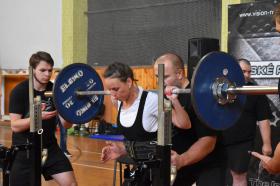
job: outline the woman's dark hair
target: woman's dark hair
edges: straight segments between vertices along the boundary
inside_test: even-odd
[[[122,63],[116,62],[112,64],[111,64],[106,68],[104,73],[103,76],[105,78],[117,78],[121,80],[119,81],[126,82],[127,79],[130,78],[133,80],[131,81],[137,81],[134,79],[134,75],[132,69],[127,65]]]
[[[35,69],[40,62],[40,61],[44,61],[51,65],[52,67],[54,66],[54,62],[50,54],[46,52],[42,51],[37,51],[39,52],[35,53],[30,57],[29,64],[31,66]]]

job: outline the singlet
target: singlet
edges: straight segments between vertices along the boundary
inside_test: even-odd
[[[155,140],[157,136],[157,132],[147,132],[143,127],[143,118],[142,120],[144,108],[148,92],[144,91],[143,90],[140,101],[136,118],[134,124],[130,127],[126,127],[121,124],[120,120],[120,116],[122,105],[122,103],[120,104],[118,112],[117,121],[118,129],[121,134],[123,134],[126,139],[132,141],[146,141]]]

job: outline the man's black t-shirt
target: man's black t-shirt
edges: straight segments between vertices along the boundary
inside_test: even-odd
[[[257,121],[261,121],[266,119],[270,119],[273,117],[272,114],[269,104],[267,96],[263,95],[248,95],[247,98],[244,109],[241,115],[241,116],[236,124],[222,133],[222,140],[224,145],[229,145],[245,141],[252,140],[255,138],[256,124]],[[247,85],[255,85],[252,83],[247,83]]]
[[[181,154],[189,149],[199,138],[207,136],[217,136],[217,132],[209,128],[199,120],[199,119],[195,113],[193,107],[191,103],[191,98],[190,94],[179,94],[178,97],[179,101],[184,108],[184,109],[188,114],[192,125],[190,129],[180,129],[173,125],[172,132],[173,133],[172,140],[172,149],[176,151],[179,154]],[[217,146],[213,152],[212,152],[202,160],[194,165],[196,165],[196,166],[207,163],[207,164],[216,162],[217,159],[219,159],[217,153]]]
[[[24,118],[28,118],[29,116],[29,84],[28,80],[25,80],[17,85],[12,91],[10,95],[9,110],[10,113],[21,114],[23,119]],[[51,145],[58,142],[57,141],[55,136],[56,124],[56,117],[50,118],[52,119],[42,121],[43,135],[43,148],[49,147]],[[47,91],[51,91],[52,89],[53,83],[49,82],[45,91],[38,91],[34,90],[34,96],[41,96],[41,99],[42,103],[46,103],[46,110],[50,111],[55,110],[53,102],[53,100],[44,96],[44,92]],[[30,133],[28,128],[28,130],[22,132],[18,132],[18,133],[13,132],[12,137],[12,144],[15,145],[24,144],[26,143]]]

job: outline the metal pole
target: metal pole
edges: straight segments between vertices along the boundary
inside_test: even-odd
[[[33,132],[31,132],[31,138],[30,142],[32,143],[31,153],[30,154],[31,158],[31,162],[33,169],[31,172],[31,186],[41,186],[41,172],[42,148],[42,136],[40,132],[39,132],[42,127],[42,118],[41,113],[42,115],[41,106],[41,100],[40,96],[37,96],[34,101],[34,117],[35,131]]]
[[[157,137],[158,145],[162,146],[166,144],[164,140],[164,134],[165,128],[164,123],[164,119],[163,115],[164,111],[164,64],[158,64],[158,130]]]
[[[159,90],[158,91],[158,130],[157,143],[158,141],[157,148],[157,156],[156,156],[160,163],[159,162],[159,167],[157,167],[157,171],[155,173],[155,178],[156,178],[153,183],[153,185],[160,186],[169,186],[170,184],[170,172],[171,163],[170,165],[171,147],[171,112],[172,110],[170,101],[167,101],[167,105],[165,102],[164,95],[164,64],[159,64],[158,67],[158,75],[159,73],[158,86]]]
[[[31,66],[29,66],[29,103],[30,113],[29,111],[30,115],[30,132],[34,132],[35,130],[34,112],[34,90],[33,73],[33,67]]]
[[[242,94],[257,95],[274,94],[279,94],[278,87],[274,86],[243,86],[241,87],[231,87],[226,90],[227,93],[236,94]]]
[[[34,102],[34,89],[33,76],[34,76],[33,72],[33,68],[29,65],[29,105],[30,109],[29,114],[30,112],[30,142],[32,146],[31,149],[30,158],[33,169],[30,173],[31,179],[31,186],[41,186],[41,141],[42,143],[41,135],[39,135],[37,131],[38,131],[39,126],[41,129],[41,120],[42,122],[41,115],[41,101],[40,97],[37,97]],[[27,145],[29,145],[29,141],[27,141]],[[29,154],[28,152],[26,153]]]

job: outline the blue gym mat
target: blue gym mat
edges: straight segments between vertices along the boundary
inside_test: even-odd
[[[89,135],[89,138],[102,140],[117,141],[122,141],[124,140],[124,136],[122,135],[113,135],[97,134],[91,134],[93,135]]]

